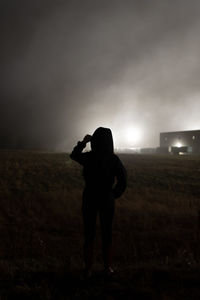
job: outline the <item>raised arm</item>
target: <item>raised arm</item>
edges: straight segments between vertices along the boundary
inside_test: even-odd
[[[86,135],[83,140],[84,141],[79,141],[75,147],[73,149],[72,153],[70,154],[70,158],[74,160],[82,165],[84,164],[84,160],[85,156],[86,153],[82,153],[83,149],[86,147],[87,141],[88,143],[91,139],[91,136],[90,135]]]
[[[126,188],[127,182],[127,174],[126,170],[123,165],[119,158],[118,159],[118,160],[116,168],[116,174],[117,182],[113,189],[113,193],[115,198],[119,198],[122,195]]]

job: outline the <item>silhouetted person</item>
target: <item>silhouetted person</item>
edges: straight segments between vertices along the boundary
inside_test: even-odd
[[[120,197],[125,190],[126,186],[126,171],[117,155],[114,154],[112,133],[110,129],[99,127],[92,136],[86,135],[82,141],[77,143],[70,156],[74,160],[81,164],[83,167],[83,174],[85,181],[85,187],[83,193],[83,198],[82,209],[84,228],[84,236],[85,240],[84,245],[84,254],[86,273],[89,277],[91,275],[91,271],[93,260],[93,246],[95,235],[97,214],[99,213],[102,236],[102,248],[105,271],[107,275],[111,275],[114,272],[112,268],[112,223],[114,214],[115,200],[116,198]],[[89,141],[91,144],[91,151],[83,153],[81,152]]]

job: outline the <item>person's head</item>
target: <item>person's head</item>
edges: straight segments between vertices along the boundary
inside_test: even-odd
[[[109,128],[99,127],[94,132],[91,139],[91,147],[92,151],[97,153],[112,154],[114,150],[112,133],[110,129]]]

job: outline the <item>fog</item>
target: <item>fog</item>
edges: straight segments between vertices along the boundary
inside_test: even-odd
[[[0,0],[1,49],[0,62],[1,72],[0,111],[0,123],[1,148],[17,148],[46,149],[60,151],[69,151],[73,145],[87,133],[92,133],[99,125],[112,128],[116,147],[154,147],[159,145],[159,133],[164,131],[200,129],[199,111],[200,107],[200,53],[200,2],[193,0],[120,0],[87,0],[83,1],[73,0],[69,1],[59,0]]]

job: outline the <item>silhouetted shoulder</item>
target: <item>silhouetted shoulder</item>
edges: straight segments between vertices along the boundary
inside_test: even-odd
[[[127,173],[125,168],[120,159],[117,155],[114,154],[115,166],[115,175],[117,179],[117,183],[114,188],[113,191],[114,197],[117,198],[121,196],[125,190],[126,189],[127,181]]]
[[[119,157],[115,154],[113,154],[113,159],[116,165],[116,166],[121,165],[122,165],[122,163]]]

